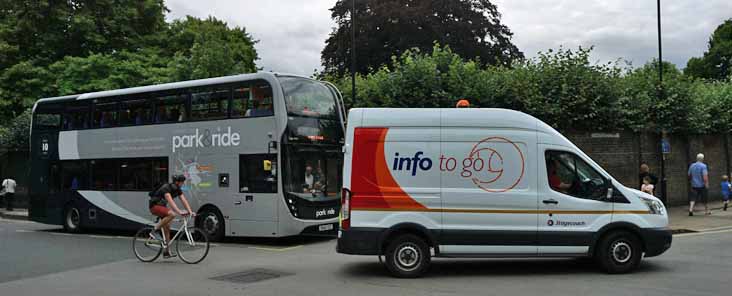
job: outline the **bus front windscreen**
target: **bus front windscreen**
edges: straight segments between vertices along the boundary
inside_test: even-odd
[[[321,201],[338,199],[341,188],[341,179],[342,157],[339,153],[335,151],[327,152],[315,147],[308,145],[290,145],[286,148],[287,160],[287,167],[283,176],[285,180],[285,190],[287,193],[309,201]]]
[[[281,77],[280,81],[283,89],[288,115],[297,116],[323,118],[334,119],[338,119],[336,99],[331,90],[325,85],[317,81],[296,77]]]

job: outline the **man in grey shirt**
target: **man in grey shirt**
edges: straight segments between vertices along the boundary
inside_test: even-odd
[[[709,210],[707,202],[707,191],[709,187],[708,168],[703,162],[704,158],[704,154],[700,153],[697,156],[697,160],[695,163],[691,164],[688,170],[688,176],[690,180],[692,193],[689,196],[690,207],[689,208],[689,216],[693,216],[693,213],[695,202],[700,202],[704,203],[705,211],[705,215],[709,215],[712,213]]]

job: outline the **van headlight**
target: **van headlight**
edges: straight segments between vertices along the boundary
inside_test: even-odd
[[[641,197],[641,199],[648,207],[651,214],[661,215],[665,215],[665,208],[663,204],[659,201],[651,199]]]

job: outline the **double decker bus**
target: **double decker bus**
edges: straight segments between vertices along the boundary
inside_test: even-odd
[[[345,114],[340,93],[332,84],[298,76],[262,72],[256,73],[41,99],[34,105],[31,132],[30,220],[62,226],[68,231],[79,231],[86,228],[135,229],[153,220],[148,208],[149,192],[175,175],[181,174],[187,177],[183,190],[197,216],[196,224],[214,239],[230,236],[282,237],[303,234],[332,234],[337,229],[340,204],[342,153]]]

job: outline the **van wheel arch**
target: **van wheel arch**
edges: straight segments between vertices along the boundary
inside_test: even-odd
[[[438,246],[434,237],[428,229],[421,225],[410,223],[402,223],[391,227],[382,234],[380,238],[378,247],[379,255],[385,255],[385,250],[393,240],[400,236],[408,234],[416,235],[418,237],[422,239],[427,243],[428,247],[431,247],[435,249],[435,253],[438,253]]]
[[[634,235],[640,242],[642,251],[645,252],[646,250],[646,244],[639,227],[633,224],[626,222],[616,222],[607,225],[601,228],[596,234],[593,238],[588,252],[589,256],[594,257],[597,250],[598,244],[607,236],[613,233],[621,231],[628,232]]]

